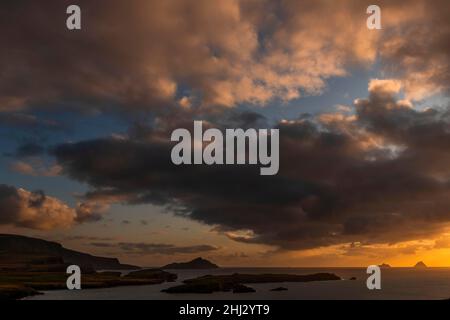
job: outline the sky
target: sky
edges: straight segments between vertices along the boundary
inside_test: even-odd
[[[386,263],[396,266],[411,266],[422,259],[428,266],[450,266],[450,114],[449,109],[450,41],[449,2],[442,0],[376,1],[381,10],[382,30],[368,30],[366,9],[373,1],[211,0],[125,1],[31,1],[19,0],[0,3],[0,233],[19,234],[61,242],[65,247],[104,256],[118,257],[122,262],[152,267],[202,256],[224,266],[363,266]],[[176,166],[170,161],[172,131],[181,127],[192,131],[194,119],[216,128],[277,128],[280,133],[280,167],[277,176],[259,176],[259,168],[249,165]],[[66,7],[76,3],[81,9],[81,30],[66,29]]]

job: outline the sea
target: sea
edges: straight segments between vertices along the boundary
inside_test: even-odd
[[[450,268],[428,268],[424,269],[404,268],[389,268],[381,270],[381,290],[368,290],[366,283],[368,276],[365,268],[220,268],[209,270],[166,270],[178,275],[177,281],[155,285],[132,286],[98,289],[67,290],[45,291],[43,295],[26,298],[32,300],[172,300],[310,300],[368,300],[372,299],[397,300],[433,300],[450,299]],[[206,275],[212,275],[240,273],[255,274],[271,273],[288,274],[311,274],[319,272],[329,272],[339,276],[344,280],[302,283],[293,283],[289,282],[281,283],[252,284],[248,285],[257,291],[253,293],[244,293],[220,292],[209,294],[169,294],[160,291],[179,284],[184,280]],[[289,289],[286,291],[271,291],[272,288],[283,287]],[[357,280],[348,280],[354,276]]]

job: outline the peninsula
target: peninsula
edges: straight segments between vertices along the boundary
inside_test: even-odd
[[[0,235],[0,300],[11,300],[24,298],[28,296],[36,295],[45,290],[61,290],[66,289],[66,281],[68,276],[66,272],[67,268],[70,264],[76,264],[81,267],[83,275],[81,284],[83,289],[102,288],[138,285],[151,285],[166,282],[174,282],[178,275],[158,269],[148,269],[133,271],[125,275],[118,271],[99,272],[103,269],[117,270],[126,269],[141,269],[136,266],[121,264],[118,259],[99,257],[76,251],[66,249],[57,243],[34,238],[12,235]]]

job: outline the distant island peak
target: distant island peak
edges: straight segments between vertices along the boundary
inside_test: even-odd
[[[414,267],[415,268],[427,268],[427,265],[422,261],[420,261],[416,263]]]
[[[168,264],[160,268],[163,269],[214,269],[219,268],[219,266],[201,257],[199,257],[187,262],[175,263]]]

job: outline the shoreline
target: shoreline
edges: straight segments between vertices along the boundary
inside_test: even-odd
[[[238,293],[244,289],[244,284],[261,283],[306,282],[312,282],[330,280],[341,280],[342,278],[332,274],[325,274],[321,273],[301,275],[285,274],[280,273],[276,274],[234,274],[211,276],[205,276],[183,280],[180,284],[160,291],[168,294],[175,293],[208,293],[234,291]],[[29,298],[38,295],[45,294],[41,291],[48,291],[67,290],[66,283],[67,274],[63,273],[41,272],[30,272],[26,273],[12,272],[7,274],[3,274],[3,278],[0,282],[0,300],[15,300]],[[142,269],[144,270],[134,271],[122,276],[120,272],[101,272],[83,275],[82,289],[101,289],[130,286],[134,286],[155,285],[167,282],[174,282],[179,278],[177,274],[172,273],[156,269]],[[7,278],[16,279],[8,282]]]
[[[67,289],[66,282],[68,274],[60,272],[2,272],[0,279],[0,300],[15,300],[42,294],[42,291],[62,290]],[[83,275],[82,289],[93,289],[108,288],[126,286],[154,285],[166,282],[174,282],[178,275],[157,269],[144,269],[142,270],[134,271],[122,276],[121,272],[97,272]]]

